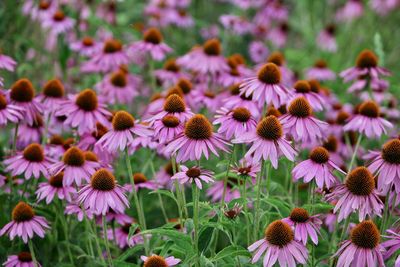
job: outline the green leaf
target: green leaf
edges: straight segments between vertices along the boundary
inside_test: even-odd
[[[283,218],[287,217],[290,215],[291,209],[283,202],[281,200],[270,197],[266,198],[264,198],[261,200],[275,208]]]
[[[218,261],[228,257],[231,258],[238,256],[240,256],[251,257],[251,256],[250,252],[246,249],[240,246],[239,246],[231,245],[233,246],[229,246],[220,251],[212,260],[214,261]]]
[[[119,261],[123,261],[129,257],[142,249],[143,249],[143,245],[139,244],[135,245],[135,246],[128,249],[116,259]]]
[[[157,229],[152,229],[140,232],[143,234],[162,235],[167,237],[171,239],[178,246],[187,250],[189,254],[194,253],[193,250],[190,237],[184,233],[180,232],[175,229],[174,229],[155,228]]]
[[[177,206],[178,204],[178,202],[175,196],[171,191],[165,190],[158,190],[154,191],[148,193],[150,194],[153,194],[160,193],[160,194],[168,197],[172,199],[173,199]]]

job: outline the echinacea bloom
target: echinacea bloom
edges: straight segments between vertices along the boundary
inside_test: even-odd
[[[223,99],[222,100],[223,107],[228,109],[232,109],[241,107],[246,108],[251,112],[252,116],[253,116],[258,119],[260,116],[260,109],[257,103],[258,102],[253,101],[252,99],[252,95],[247,96],[247,98],[245,94],[240,94],[240,84],[235,84],[230,87],[229,90],[230,95]]]
[[[169,58],[164,64],[164,65],[163,69],[155,70],[154,74],[159,81],[164,85],[162,86],[172,86],[178,82],[181,78],[187,78],[188,75],[184,74],[181,70],[180,66],[176,63],[176,59],[174,58]]]
[[[265,237],[257,241],[248,247],[249,252],[255,251],[252,261],[253,264],[257,262],[264,253],[265,253],[263,261],[263,267],[273,267],[277,261],[280,266],[288,266],[292,267],[296,266],[296,263],[305,265],[308,257],[308,249],[300,242],[295,240],[292,228],[286,223],[280,220],[276,220],[269,224],[265,231]]]
[[[386,134],[388,128],[392,128],[394,126],[390,122],[380,116],[380,111],[379,107],[374,101],[369,100],[364,102],[360,105],[358,109],[359,113],[354,115],[347,123],[343,128],[344,131],[356,131],[361,134],[365,134],[369,138],[379,138],[383,133]]]
[[[24,78],[19,80],[14,83],[9,91],[9,95],[11,102],[10,104],[20,107],[24,109],[24,119],[30,126],[34,123],[37,116],[43,114],[43,108],[41,104],[34,98],[35,94],[35,90],[31,82],[27,79]]]
[[[65,33],[72,29],[75,23],[74,19],[67,17],[62,10],[58,10],[51,16],[47,16],[43,18],[42,22],[42,26],[47,29],[49,29],[51,34],[56,35],[63,33]]]
[[[60,173],[49,178],[50,179],[46,182],[38,184],[38,190],[37,188],[36,193],[38,201],[44,200],[45,199],[46,200],[46,204],[49,204],[53,200],[56,195],[59,199],[64,200],[64,199],[70,202],[72,201],[71,196],[72,195],[76,193],[75,187],[71,186],[64,186],[63,183],[63,179],[64,173],[60,172],[62,173]]]
[[[350,235],[350,239],[343,242],[338,250],[333,257],[338,257],[337,267],[344,267],[348,266],[355,267],[361,266],[374,267],[376,266],[381,267],[385,266],[383,258],[384,247],[380,243],[380,239],[381,239],[379,231],[375,224],[371,221],[367,220],[360,223],[354,227],[351,231]]]
[[[150,257],[144,256],[139,257],[144,261],[144,263],[143,267],[156,267],[154,266],[171,267],[177,265],[181,260],[176,258],[172,256],[165,258],[161,256],[152,254],[154,255],[148,256]]]
[[[214,181],[213,176],[213,172],[204,169],[199,166],[196,166],[189,168],[183,165],[180,166],[180,171],[171,177],[171,179],[175,179],[179,181],[180,184],[184,184],[188,183],[190,184],[195,183],[198,188],[202,190],[202,182],[209,183]]]
[[[248,109],[244,107],[239,107],[232,110],[229,110],[225,108],[218,110],[213,123],[215,125],[221,124],[218,129],[218,133],[223,134],[229,141],[232,137],[235,138],[239,138],[243,133],[250,132],[254,131],[257,126],[257,123]]]
[[[335,16],[338,21],[342,21],[342,22],[346,21],[350,21],[359,17],[363,14],[364,10],[363,3],[361,0],[348,0],[342,8],[338,9]]]
[[[43,177],[48,175],[48,169],[54,161],[46,156],[42,146],[36,143],[34,143],[27,146],[24,150],[9,158],[4,161],[4,163],[6,166],[5,170],[9,172],[14,176],[24,174],[25,179],[29,179],[32,177],[38,179],[42,173]]]
[[[58,79],[53,79],[46,82],[46,83],[43,87],[42,95],[41,93],[37,98],[43,105],[46,109],[43,111],[46,113],[50,113],[56,111],[61,105],[65,100],[64,99],[64,93],[65,91],[64,86],[60,80]]]
[[[313,116],[313,110],[308,100],[302,96],[296,98],[291,101],[288,107],[288,113],[280,117],[280,121],[282,124],[286,132],[293,136],[296,141],[309,142],[313,142],[324,137],[324,132],[328,125],[326,122],[319,120]]]
[[[245,157],[240,160],[238,164],[236,163],[232,168],[232,170],[236,172],[236,174],[242,177],[250,177],[253,179],[255,179],[257,175],[261,170],[261,164],[257,162],[258,163],[254,163],[252,159],[248,157]]]
[[[331,52],[336,52],[337,50],[337,45],[335,37],[336,27],[336,26],[332,24],[330,25],[329,25],[324,29],[320,32],[317,38],[317,43],[319,47],[323,50]]]
[[[256,77],[247,78],[240,84],[241,94],[247,97],[251,95],[253,100],[258,102],[260,107],[267,105],[273,104],[274,106],[278,107],[287,102],[289,97],[294,93],[292,91],[281,84],[281,72],[277,65],[273,63],[267,63],[259,69]]]
[[[130,52],[134,54],[141,53],[145,53],[150,55],[153,60],[159,61],[163,60],[168,53],[172,52],[172,49],[168,45],[163,42],[163,37],[160,31],[156,28],[150,28],[145,31],[143,36],[143,40],[133,43],[130,48]]]
[[[278,166],[278,159],[282,154],[291,161],[294,161],[297,152],[284,137],[282,125],[276,117],[272,115],[266,117],[258,123],[257,127],[255,131],[244,134],[238,138],[233,140],[233,143],[252,143],[252,145],[244,157],[253,157],[253,163],[261,162],[259,160],[270,160],[275,170]]]
[[[329,201],[334,200],[338,200],[334,209],[334,214],[339,211],[338,218],[338,222],[339,222],[348,217],[352,212],[358,212],[359,221],[364,220],[367,216],[371,217],[375,215],[381,216],[383,208],[383,204],[379,197],[376,189],[375,188],[375,181],[373,176],[367,168],[363,167],[357,167],[348,174],[343,184],[333,187],[332,192],[326,195],[326,199]]]
[[[122,65],[127,65],[130,61],[130,60],[120,41],[115,39],[109,39],[104,42],[103,49],[99,52],[94,54],[91,59],[82,66],[82,71],[98,72],[102,72],[106,73],[118,69]]]
[[[92,132],[95,128],[97,121],[104,125],[109,125],[108,117],[112,114],[106,109],[106,105],[100,103],[95,92],[91,89],[85,89],[79,93],[74,96],[69,100],[64,103],[55,114],[57,116],[65,116],[67,117],[64,124],[69,125],[74,128],[77,128],[79,134],[81,135],[88,132]]]
[[[386,252],[384,254],[384,259],[386,260],[388,259],[400,249],[400,233],[396,232],[394,230],[388,229],[390,230],[386,230],[388,234],[388,235],[383,236],[389,240],[385,241],[381,244],[386,250]],[[398,256],[396,261],[395,263],[395,267],[399,267],[400,265],[400,256]]]
[[[3,263],[3,266],[6,267],[33,267],[38,266],[36,267],[41,267],[41,265],[40,264],[36,262],[36,266],[35,263],[33,261],[31,254],[28,252],[21,252],[17,255],[12,255],[8,256],[6,262]]]
[[[306,74],[307,79],[315,79],[321,81],[325,81],[334,80],[336,77],[336,73],[331,70],[327,67],[327,63],[323,60],[319,59],[321,60],[317,60],[312,68],[307,69]]]
[[[0,231],[0,237],[6,233],[7,233],[12,241],[16,236],[21,237],[24,243],[28,243],[28,239],[32,239],[35,234],[42,238],[44,238],[45,230],[50,228],[47,221],[44,217],[35,215],[35,213],[31,206],[24,202],[20,201],[14,208],[12,211],[12,221],[5,225]]]
[[[123,151],[128,145],[134,141],[135,136],[148,137],[152,135],[153,131],[148,127],[144,125],[139,123],[139,121],[134,119],[132,115],[125,111],[118,111],[113,117],[112,123],[113,129],[109,131],[101,137],[98,143],[110,152]]]
[[[83,38],[81,39],[83,40],[79,40],[72,43],[70,45],[71,50],[77,52],[82,55],[87,56],[92,56],[96,53],[101,51],[101,44],[97,43],[93,38],[87,36]]]
[[[368,165],[368,169],[373,173],[378,173],[377,185],[377,189],[384,194],[393,187],[397,193],[400,193],[400,139],[392,139],[385,143],[382,148],[381,152],[371,152],[373,157],[372,162]]]
[[[235,203],[233,207],[230,209],[228,208],[226,204],[224,212],[225,217],[226,217],[232,220],[236,219],[240,214],[242,212],[243,206],[242,206],[237,203]]]
[[[181,123],[179,119],[173,115],[166,115],[160,120],[156,120],[153,125],[154,133],[154,138],[157,139],[160,144],[165,144],[173,140],[173,139],[184,131],[184,127],[183,123]]]
[[[92,220],[94,217],[93,211],[88,209],[84,210],[76,203],[74,202],[70,203],[68,203],[65,208],[65,212],[64,213],[69,215],[76,214],[77,218],[77,219],[79,222],[83,221],[83,220],[86,215],[88,219]]]
[[[209,154],[209,150],[218,157],[217,149],[227,152],[229,151],[226,146],[231,144],[226,141],[217,133],[213,133],[211,124],[205,116],[200,114],[196,114],[186,122],[184,132],[179,135],[172,141],[168,144],[166,150],[170,153],[176,154],[176,158],[177,162],[183,162],[189,160],[199,160],[203,154],[208,160]]]
[[[139,234],[140,230],[137,228],[133,234],[129,239],[129,232],[132,225],[132,221],[128,223],[126,223],[115,229],[115,243],[122,249],[123,249],[129,246],[131,247],[143,243],[143,239],[142,235]],[[110,240],[114,240],[114,236],[113,229],[109,229],[107,233],[109,241]]]
[[[177,60],[177,63],[181,66],[187,69],[204,75],[209,74],[215,76],[219,73],[229,71],[229,67],[224,58],[222,54],[222,48],[219,40],[215,39],[210,39],[205,42],[202,47],[197,47],[193,48],[190,52]]]
[[[260,63],[264,61],[267,56],[269,52],[268,48],[267,47],[263,42],[259,41],[254,41],[252,42],[251,42],[248,49],[251,60],[256,63]]]
[[[294,228],[294,238],[299,241],[306,245],[309,237],[316,246],[318,243],[318,235],[320,235],[320,229],[322,222],[318,217],[318,215],[310,216],[307,210],[300,208],[294,208],[291,212],[289,217],[281,220]]]
[[[0,69],[4,69],[9,71],[12,72],[15,70],[15,67],[17,64],[15,60],[9,56],[6,55],[2,53],[1,49],[0,52]]]
[[[382,67],[378,66],[378,58],[375,53],[370,50],[366,49],[361,52],[358,56],[355,64],[356,66],[345,70],[340,73],[340,75],[344,80],[345,82],[349,81],[354,80],[361,76],[365,76],[374,79],[379,79],[380,76],[387,76],[391,73],[386,69]]]
[[[6,96],[0,93],[0,126],[3,126],[10,122],[13,123],[17,123],[23,119],[23,116],[24,108],[8,103]]]
[[[317,93],[311,90],[311,86],[309,82],[304,80],[298,80],[294,85],[295,92],[292,98],[296,98],[302,96],[307,99],[313,110],[318,111],[319,111],[323,110],[325,105],[326,105],[325,101],[323,97]]]
[[[47,0],[36,1],[32,0],[25,0],[22,9],[23,14],[30,16],[33,21],[38,20],[40,21],[46,17],[51,16],[58,8],[58,3],[57,1]]]
[[[82,204],[85,209],[89,209],[93,211],[97,215],[106,215],[110,208],[117,212],[124,213],[125,208],[129,207],[129,203],[127,198],[123,191],[125,191],[121,186],[117,184],[115,178],[111,172],[106,169],[102,168],[97,171],[92,175],[90,183],[84,186],[78,193],[78,201]]]
[[[142,189],[155,190],[159,188],[159,185],[153,180],[148,180],[146,176],[142,173],[134,173],[132,178],[135,185],[136,190]],[[133,188],[132,184],[126,184],[124,187],[127,191],[132,192]]]
[[[172,115],[178,118],[181,123],[185,122],[193,116],[193,114],[190,109],[186,105],[182,97],[177,94],[172,94],[167,97],[167,98],[164,103],[162,112],[160,111],[149,119],[148,120],[149,122],[153,124],[156,120],[161,120],[167,115]]]
[[[100,165],[96,162],[86,160],[83,152],[79,148],[75,147],[70,147],[64,154],[62,160],[50,166],[49,171],[52,175],[56,175],[61,172],[64,172],[63,181],[63,186],[70,186],[75,182],[78,187],[82,184],[82,180],[89,181],[90,177],[96,170]]]
[[[330,188],[338,183],[340,181],[331,173],[335,170],[343,174],[345,174],[330,158],[328,150],[323,147],[315,147],[311,152],[308,159],[299,163],[293,168],[292,173],[293,179],[297,181],[303,177],[304,182],[308,183],[314,179],[316,184],[318,188],[322,189],[325,187]]]
[[[224,187],[225,189],[225,202],[228,203],[232,201],[233,199],[237,199],[241,197],[240,191],[239,190],[239,186],[242,181],[236,178],[230,177],[229,177],[226,185],[225,187],[225,183],[223,180],[215,181],[207,190],[207,191],[206,195],[211,198],[211,201],[215,203],[216,202],[220,202],[222,199],[224,191]]]

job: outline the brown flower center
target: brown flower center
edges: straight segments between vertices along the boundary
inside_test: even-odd
[[[238,83],[233,85],[229,88],[231,95],[239,95],[240,93],[240,84]]]
[[[302,223],[306,222],[310,217],[308,211],[302,208],[297,208],[297,207],[293,209],[290,215],[290,219],[295,222]]]
[[[182,90],[179,86],[173,86],[169,88],[167,92],[165,97],[166,99],[170,96],[173,95],[177,95],[183,99],[184,98],[184,94]]]
[[[318,60],[314,63],[314,65],[315,67],[321,69],[325,69],[327,66],[327,64],[325,60],[320,59]]]
[[[82,44],[86,47],[90,47],[94,45],[94,42],[92,38],[87,36],[82,39]]]
[[[272,115],[278,118],[279,117],[282,115],[280,111],[274,107],[272,106],[268,108],[266,113],[265,116],[268,116]]]
[[[332,152],[336,152],[338,147],[338,141],[336,137],[332,135],[330,135],[323,144],[323,147],[327,149],[328,151]]]
[[[127,85],[127,80],[126,73],[120,70],[115,72],[111,75],[110,80],[111,84],[117,87],[123,88],[124,87]]]
[[[156,28],[149,28],[144,34],[143,38],[145,42],[154,44],[156,45],[161,43],[163,38],[161,32]]]
[[[39,9],[43,10],[47,10],[51,5],[51,2],[49,1],[41,0],[39,3]]]
[[[64,144],[64,140],[62,136],[58,135],[54,135],[50,138],[49,143],[52,145],[62,145]]]
[[[114,39],[110,39],[106,41],[103,48],[104,53],[114,53],[122,50],[122,43],[118,40]]]
[[[209,139],[212,135],[212,126],[211,124],[205,116],[200,114],[197,114],[188,120],[185,126],[185,130],[184,132],[187,137],[191,139],[198,140],[204,140]]]
[[[278,66],[276,64],[272,63],[268,63],[261,67],[261,68],[258,72],[257,76],[259,80],[267,84],[279,84],[281,80],[281,73]]]
[[[65,15],[63,11],[59,10],[57,10],[53,16],[53,19],[58,22],[63,21],[65,19]]]
[[[85,160],[94,162],[98,162],[99,161],[97,156],[94,152],[90,151],[85,151],[84,154]]]
[[[315,93],[319,93],[321,88],[321,86],[318,80],[314,79],[310,79],[312,80],[308,80],[308,82],[310,86],[310,90]]]
[[[64,153],[63,157],[63,161],[66,165],[78,167],[82,166],[85,162],[85,158],[83,153],[79,148],[75,147],[71,147]]]
[[[250,119],[251,115],[250,111],[246,108],[242,107],[238,107],[233,110],[232,117],[236,120],[240,122],[246,122]]]
[[[63,179],[64,173],[62,172],[58,173],[57,175],[53,176],[49,179],[49,184],[53,187],[58,188],[62,188],[63,186]]]
[[[278,51],[275,51],[271,53],[266,62],[273,63],[278,66],[282,66],[283,65],[285,60],[283,55],[282,53]]]
[[[384,144],[381,154],[383,159],[387,162],[393,164],[400,164],[400,140],[398,139],[393,139]]]
[[[172,115],[167,115],[163,117],[162,120],[163,125],[168,128],[174,128],[178,126],[179,124],[180,123],[178,118]]]
[[[94,189],[101,191],[110,191],[114,189],[116,185],[115,178],[111,172],[104,168],[101,168],[94,173],[91,178],[91,187]]]
[[[363,50],[358,56],[356,60],[356,66],[359,68],[372,68],[377,66],[378,64],[378,58],[375,54],[375,53],[370,50],[366,50]]]
[[[311,106],[306,98],[302,97],[298,97],[292,101],[289,106],[289,110],[288,108],[290,114],[296,117],[303,118],[305,118],[311,115],[312,114],[312,110]]]
[[[53,80],[49,80],[44,86],[43,90],[43,94],[48,97],[61,98],[64,96],[64,87],[60,80],[58,79],[51,79]]]
[[[168,267],[168,265],[164,258],[160,256],[156,255],[151,255],[153,256],[148,257],[146,261],[144,263],[144,267]]]
[[[29,145],[24,149],[23,154],[24,159],[31,162],[42,162],[44,159],[44,153],[43,148],[38,144],[34,143]]]
[[[173,58],[171,58],[166,61],[164,65],[164,69],[168,71],[178,73],[180,70],[180,68],[178,64],[177,64],[175,59]]]
[[[20,201],[14,208],[12,212],[12,217],[13,221],[18,222],[23,222],[31,220],[35,215],[35,214],[31,206],[28,204],[22,201]]]
[[[351,239],[352,243],[361,248],[370,249],[377,247],[380,241],[380,233],[378,229],[375,224],[371,221],[367,220],[369,221],[364,221],[360,223],[353,228],[351,232]]]
[[[369,100],[370,101],[366,101],[360,105],[359,109],[359,113],[364,116],[371,118],[376,118],[378,117],[380,112],[379,110],[379,106],[374,102]]]
[[[310,158],[313,162],[321,164],[328,162],[329,158],[329,153],[327,149],[323,147],[320,146],[313,149],[310,154]]]
[[[332,24],[330,24],[325,27],[325,31],[331,35],[334,35],[336,31],[336,25]]]
[[[92,135],[97,140],[99,140],[102,136],[108,132],[108,128],[101,124],[102,123],[97,122],[96,125],[96,131],[93,132]]]
[[[221,54],[221,49],[222,51],[221,45],[219,41],[220,40],[215,39],[212,39],[208,40],[204,43],[203,48],[204,53],[210,56],[217,56]]]
[[[349,173],[345,181],[345,184],[349,191],[353,193],[355,195],[362,196],[366,196],[370,195],[373,191],[375,187],[375,181],[373,176],[369,170],[367,168],[363,167],[357,167]]]
[[[182,78],[178,81],[177,86],[180,87],[183,93],[186,94],[190,93],[190,90],[191,92],[193,86],[191,82],[188,80],[184,78]]]
[[[147,177],[142,173],[137,173],[133,174],[133,179],[135,184],[139,184],[147,182]]]
[[[116,131],[123,131],[133,127],[134,125],[134,119],[132,115],[125,111],[119,111],[113,116],[112,123],[113,129]]]
[[[10,98],[15,101],[18,102],[31,102],[34,96],[35,92],[34,88],[32,84],[28,79],[24,78],[17,81],[12,85],[10,94]]]
[[[265,233],[265,237],[268,242],[273,245],[281,247],[281,248],[285,246],[290,243],[293,239],[294,238],[294,234],[291,228],[288,224],[283,222],[279,220],[277,220],[273,222],[266,228]]]
[[[295,83],[294,88],[297,91],[295,92],[302,93],[309,93],[311,91],[311,87],[309,83],[307,81],[303,80],[300,80]]]
[[[0,110],[2,110],[6,108],[7,106],[7,100],[5,96],[1,94],[0,95]]]
[[[180,96],[176,94],[171,94],[166,100],[164,104],[164,111],[168,112],[169,113],[180,113],[185,111],[186,110],[186,106],[183,100]]]
[[[350,118],[350,114],[342,110],[343,111],[340,111],[337,115],[336,119],[336,123],[340,125],[344,125],[349,118]]]
[[[283,135],[283,131],[282,126],[278,119],[275,116],[271,115],[266,117],[259,122],[257,126],[256,133],[257,131],[258,136],[267,140],[275,141],[282,137]]]
[[[98,105],[98,101],[96,93],[91,89],[86,89],[81,92],[78,95],[75,102],[78,107],[83,110],[88,112],[92,111],[96,109]]]
[[[169,161],[164,167],[165,172],[169,175],[172,176],[174,175],[173,166],[171,161]],[[176,169],[177,171],[177,168]]]
[[[30,253],[28,252],[20,252],[18,255],[18,259],[20,262],[29,263],[27,262],[32,262],[32,257]]]
[[[186,175],[191,178],[196,178],[200,176],[201,174],[201,173],[200,169],[196,167],[193,167],[191,168],[186,171]]]

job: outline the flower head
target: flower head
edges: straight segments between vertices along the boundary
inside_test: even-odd
[[[209,183],[214,181],[213,178],[213,172],[203,169],[199,166],[196,166],[189,168],[183,165],[180,166],[180,171],[171,177],[171,179],[177,179],[181,184],[190,183],[190,184],[194,182],[200,190],[201,188],[202,190],[202,184],[201,182]]]
[[[161,256],[152,254],[154,255],[148,256],[150,257],[145,256],[141,256],[141,258],[144,262],[144,267],[171,267],[177,265],[181,260],[176,258],[172,256],[165,258]]]

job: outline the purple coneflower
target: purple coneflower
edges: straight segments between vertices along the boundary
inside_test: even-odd
[[[329,24],[331,25],[326,26],[319,34],[317,38],[317,43],[319,47],[323,50],[331,52],[336,52],[337,50],[337,43],[335,38],[336,26],[333,24]]]
[[[225,71],[229,71],[229,67],[226,61],[222,55],[222,48],[219,40],[215,39],[211,39],[206,41],[202,47],[195,47],[187,54],[177,60],[178,64],[192,71],[197,72],[201,74],[210,74],[213,76]]]
[[[288,98],[294,93],[281,84],[281,73],[277,65],[273,63],[267,63],[259,69],[256,77],[247,78],[240,84],[241,93],[248,97],[251,95],[253,100],[257,101],[260,107],[272,104],[277,107],[281,106],[281,105],[287,103]]]
[[[126,207],[129,207],[129,203],[127,198],[122,187],[116,183],[115,178],[111,172],[106,169],[102,168],[97,171],[93,174],[91,179],[90,184],[85,185],[78,193],[78,200],[83,206],[86,209],[92,210],[96,215],[106,215],[110,208],[117,212],[123,213]]]
[[[85,56],[92,56],[101,51],[101,44],[97,43],[93,38],[87,36],[83,38],[82,39],[72,43],[70,45],[71,50],[77,52],[82,55]]]
[[[279,118],[283,126],[287,133],[290,133],[296,141],[301,141],[305,143],[315,141],[323,138],[324,134],[324,130],[326,129],[328,124],[312,116],[313,110],[309,102],[306,98],[302,97],[297,97],[291,101],[288,107],[288,113]]]
[[[156,267],[154,266],[171,267],[177,265],[181,260],[176,258],[172,256],[165,258],[161,256],[156,255],[152,254],[154,255],[148,256],[150,257],[144,256],[139,257],[144,261],[144,263],[143,267]]]
[[[100,165],[96,162],[86,160],[83,152],[79,148],[75,147],[70,147],[64,154],[62,160],[52,165],[49,170],[52,175],[55,175],[61,172],[64,172],[63,181],[63,186],[70,186],[75,182],[78,187],[82,184],[82,179],[89,181],[90,177],[96,170]]]
[[[251,132],[255,130],[257,126],[257,123],[248,109],[244,107],[239,107],[232,110],[229,110],[224,107],[217,111],[216,118],[213,123],[215,125],[220,124],[220,127],[218,129],[218,133],[223,134],[229,141],[232,137],[237,138],[248,132]]]
[[[333,187],[332,192],[326,195],[326,199],[329,201],[338,200],[334,209],[334,214],[339,211],[338,222],[339,222],[348,217],[351,213],[359,211],[359,221],[365,220],[366,216],[371,217],[375,215],[381,216],[383,208],[383,204],[379,197],[375,188],[375,181],[373,176],[367,168],[363,167],[357,167],[348,174],[345,180],[344,184]]]
[[[229,90],[230,95],[223,99],[222,98],[223,107],[228,109],[232,109],[240,107],[243,107],[248,109],[254,117],[258,119],[260,116],[260,109],[258,105],[255,101],[252,100],[252,95],[247,96],[246,98],[245,94],[240,94],[240,84],[235,84],[230,87]]]
[[[400,139],[392,139],[385,143],[382,148],[381,152],[372,152],[373,159],[367,168],[373,173],[378,173],[377,185],[377,189],[384,194],[393,187],[397,193],[400,193]]]
[[[167,97],[167,98],[164,103],[162,112],[160,111],[149,119],[148,121],[152,123],[152,124],[157,120],[161,120],[167,115],[172,115],[178,118],[181,123],[185,122],[193,116],[193,114],[190,109],[186,105],[184,101],[180,95],[176,94],[172,94]]]
[[[146,176],[142,173],[134,173],[133,175],[133,179],[136,189],[137,190],[142,189],[155,190],[159,188],[159,185],[155,182],[151,180],[148,180]],[[126,184],[124,187],[127,191],[132,192],[133,187],[132,184]]]
[[[96,93],[91,89],[85,89],[71,98],[70,100],[65,102],[65,104],[61,105],[59,109],[55,114],[57,116],[65,116],[67,117],[64,123],[74,128],[77,128],[79,134],[81,135],[88,132],[92,132],[95,128],[97,121],[104,125],[109,125],[108,117],[112,116],[103,103],[99,103]]]
[[[13,123],[17,123],[23,119],[24,108],[18,106],[13,104],[8,103],[6,96],[0,93],[0,126],[4,126],[9,122]]]
[[[350,81],[356,79],[361,76],[365,76],[374,79],[379,79],[380,75],[387,76],[391,73],[386,69],[378,66],[378,58],[375,53],[370,50],[365,49],[358,56],[356,60],[355,67],[350,68],[341,72],[340,75],[344,80],[345,82]]]
[[[385,266],[382,254],[384,252],[384,248],[380,243],[380,239],[381,239],[379,231],[375,224],[371,221],[367,220],[360,223],[354,227],[351,231],[350,236],[350,240],[344,241],[339,249],[335,254],[334,257],[338,257],[337,265],[335,266],[339,267],[352,266],[350,267],[365,266],[372,267],[376,266],[381,267]]]
[[[340,173],[345,174],[330,158],[328,150],[323,147],[315,147],[311,152],[308,159],[299,163],[293,168],[292,173],[293,179],[297,181],[303,177],[304,182],[308,183],[314,178],[318,188],[322,189],[325,187],[330,188],[338,183],[340,181],[331,173],[335,170],[339,171]]]
[[[31,254],[28,252],[21,252],[17,255],[12,255],[8,256],[6,262],[3,263],[3,266],[6,267],[41,267],[41,266],[38,262],[34,263]]]
[[[28,239],[32,239],[35,233],[36,234],[43,239],[46,229],[50,228],[47,221],[44,217],[35,215],[35,213],[31,206],[24,202],[20,201],[14,208],[12,211],[12,221],[5,225],[0,231],[0,237],[6,233],[7,233],[12,241],[16,235],[22,238],[24,243],[28,243]]]
[[[374,102],[369,100],[364,102],[359,106],[358,111],[359,113],[354,115],[347,123],[343,128],[344,131],[356,131],[361,134],[365,134],[369,138],[379,138],[384,133],[386,134],[388,128],[392,128],[393,126],[390,122],[380,116],[380,111],[379,106]]]
[[[56,195],[59,199],[64,200],[64,199],[70,202],[72,201],[71,196],[72,195],[76,193],[75,187],[71,186],[64,186],[63,183],[63,179],[64,173],[62,172],[50,177],[48,181],[43,183],[40,183],[36,192],[37,197],[38,201],[40,201],[44,199],[46,199],[46,204],[49,204],[53,200]]]
[[[327,67],[327,63],[323,60],[317,60],[312,68],[309,68],[306,73],[307,79],[316,79],[320,81],[324,81],[333,80],[336,78],[336,73],[331,70]]]
[[[128,146],[128,144],[133,142],[135,136],[149,137],[153,134],[152,130],[148,127],[144,125],[139,123],[139,121],[134,119],[132,115],[125,111],[119,111],[113,116],[112,123],[113,129],[108,131],[107,133],[102,136],[98,142],[101,145],[106,149],[111,152],[122,151]]]
[[[326,105],[325,101],[323,97],[317,93],[311,90],[311,86],[309,82],[304,80],[298,80],[294,85],[295,92],[292,99],[303,96],[306,100],[307,99],[313,110],[318,111],[319,111],[323,110],[325,105]]]
[[[338,9],[335,16],[338,21],[350,21],[363,15],[364,9],[363,4],[361,0],[348,0],[342,8]]]
[[[184,74],[181,70],[180,66],[176,63],[176,59],[174,58],[169,58],[165,63],[163,69],[155,70],[154,74],[157,78],[163,85],[164,86],[172,86],[178,82],[181,78],[187,78],[188,75]]]
[[[56,111],[61,105],[65,100],[64,99],[64,93],[65,91],[64,86],[60,80],[58,79],[52,79],[47,82],[43,87],[43,89],[42,94],[38,95],[37,98],[43,105],[46,109],[43,112],[48,113]]]
[[[154,133],[154,138],[157,139],[160,144],[165,144],[173,140],[173,139],[184,131],[184,125],[179,120],[179,118],[173,115],[166,115],[160,120],[156,120],[153,125]]]
[[[180,184],[184,184],[188,183],[190,184],[195,183],[199,189],[202,189],[202,182],[209,183],[214,181],[213,176],[213,172],[204,169],[199,166],[196,166],[189,168],[183,165],[180,166],[180,171],[171,177],[171,179],[175,179],[179,181]]]
[[[264,253],[263,267],[272,267],[278,261],[280,266],[294,266],[297,264],[306,264],[308,256],[308,249],[300,242],[295,240],[292,228],[286,223],[280,220],[276,220],[269,224],[265,231],[265,237],[257,241],[247,248],[251,252],[255,251],[252,261],[253,264],[257,262]]]
[[[138,95],[137,88],[138,90],[138,81],[129,78],[128,74],[122,70],[118,70],[114,72],[105,76],[105,78],[99,83],[96,86],[101,93],[105,100],[106,99],[108,103],[113,104],[119,103],[124,104],[131,103],[134,97]]]
[[[237,178],[229,177],[225,188],[225,183],[223,180],[215,181],[207,190],[207,196],[210,197],[212,202],[220,202],[222,199],[224,191],[224,187],[226,191],[225,194],[225,202],[228,203],[234,199],[237,199],[241,197],[241,196],[238,185],[243,182]]]
[[[41,104],[34,98],[35,90],[31,82],[27,79],[23,78],[14,83],[9,91],[9,96],[12,104],[16,106],[20,107],[24,109],[24,119],[30,126],[34,123],[37,116],[43,113],[43,108]]]
[[[93,211],[88,209],[87,209],[84,211],[77,203],[73,202],[72,203],[68,203],[66,206],[65,211],[64,213],[69,215],[76,214],[77,218],[77,219],[79,222],[83,221],[85,215],[88,219],[92,220],[94,217]]]
[[[129,49],[133,54],[142,53],[146,53],[150,55],[153,60],[159,61],[163,60],[168,53],[172,52],[172,49],[168,45],[163,42],[163,37],[160,31],[156,28],[150,28],[145,31],[143,36],[143,40],[133,43]]]
[[[248,51],[249,49],[249,54],[252,61],[256,63],[262,63],[268,55],[269,51],[265,44],[261,41],[252,41],[249,46]]]
[[[131,225],[132,227],[132,222],[128,222],[130,223],[126,223],[115,229],[115,243],[122,249],[123,249],[129,246],[131,247],[143,243],[143,238],[141,234],[140,236],[140,230],[137,228],[133,234],[130,239],[129,237],[129,233]],[[109,229],[107,233],[108,237],[109,240],[113,240],[114,236],[113,229]]]
[[[15,70],[15,67],[17,64],[15,60],[9,56],[3,54],[1,50],[0,51],[0,69],[4,69],[9,71],[12,72]]]
[[[382,243],[381,245],[387,250],[384,254],[384,259],[386,260],[392,256],[395,253],[400,250],[400,233],[394,231],[390,229],[386,231],[390,234],[388,235],[383,236],[388,239],[388,240]],[[399,267],[400,265],[400,255],[396,258],[395,267]]]
[[[189,160],[199,160],[203,154],[208,160],[209,154],[209,150],[218,157],[217,148],[226,152],[230,151],[225,147],[230,144],[226,141],[217,133],[213,133],[211,124],[205,116],[200,114],[196,114],[186,122],[184,132],[179,135],[167,145],[167,152],[176,154],[176,158],[177,162],[183,162]]]
[[[44,152],[43,148],[38,144],[34,143],[27,146],[23,151],[18,153],[10,158],[7,159],[3,162],[6,166],[5,170],[10,172],[14,176],[19,175],[24,173],[25,179],[29,179],[33,177],[37,179],[40,177],[40,174],[47,176],[48,174],[48,169],[53,162],[53,160],[47,157]]]
[[[74,19],[67,17],[62,10],[58,10],[51,16],[47,16],[43,18],[42,22],[42,26],[47,29],[49,29],[51,34],[56,35],[67,32],[72,29],[75,23]]]
[[[291,212],[289,217],[281,220],[294,228],[294,238],[299,241],[306,245],[309,237],[310,237],[312,241],[316,246],[318,243],[318,235],[320,235],[320,229],[322,222],[318,217],[318,215],[310,216],[307,210],[300,208],[294,208]]]
[[[250,157],[254,152],[253,158],[253,162],[260,162],[260,160],[270,160],[275,170],[278,166],[278,159],[282,154],[291,161],[295,161],[294,160],[297,153],[286,139],[284,138],[282,125],[276,117],[272,115],[266,117],[258,123],[257,127],[255,131],[243,134],[242,136],[238,138],[233,140],[233,143],[252,143],[252,145],[244,157]]]
[[[247,176],[253,178],[251,179],[255,179],[257,175],[261,170],[261,164],[257,162],[258,163],[254,163],[252,159],[248,157],[245,157],[241,159],[238,164],[235,164],[235,166],[233,166],[232,170],[236,172],[236,174],[242,177],[246,177]]]

